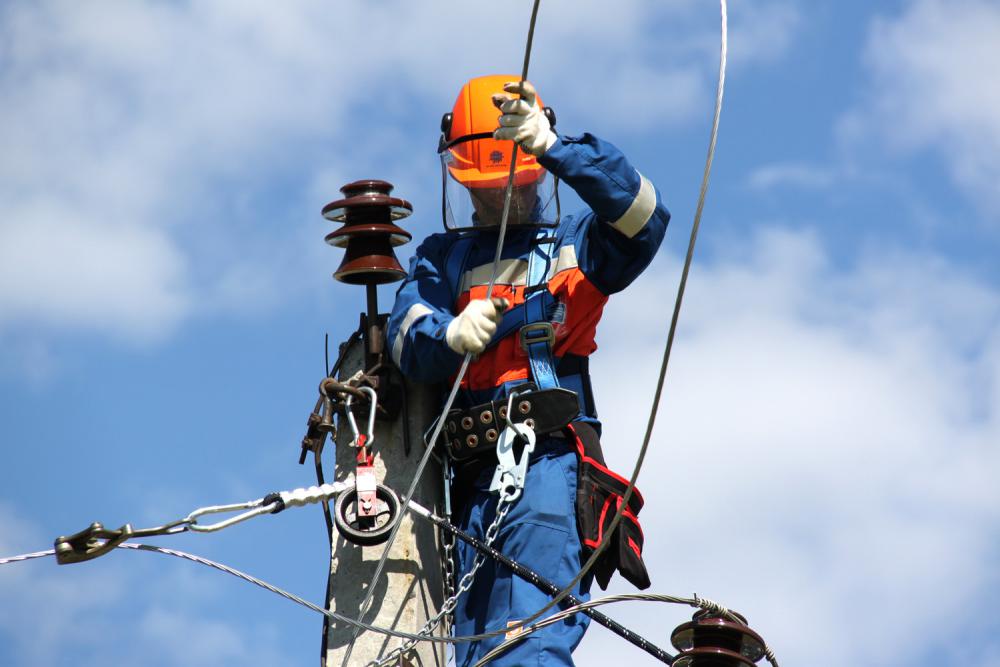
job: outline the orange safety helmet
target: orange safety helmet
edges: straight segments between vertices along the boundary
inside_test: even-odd
[[[499,111],[492,101],[493,94],[504,94],[504,83],[521,80],[517,75],[490,75],[471,79],[461,89],[451,112],[442,117],[442,134],[438,151],[446,163],[450,176],[467,188],[499,188],[507,185],[510,169],[511,142],[493,140],[493,132],[498,126]],[[524,151],[518,151],[514,186],[527,185],[540,179],[545,171],[534,156]],[[555,116],[550,108],[543,108],[551,124],[555,126]],[[536,97],[538,106],[542,106],[541,97]]]

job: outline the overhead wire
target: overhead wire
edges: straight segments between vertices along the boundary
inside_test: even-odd
[[[590,570],[608,544],[634,491],[636,480],[645,460],[655,422],[676,330],[704,206],[717,139],[724,89],[727,52],[727,0],[720,0],[722,22],[719,76],[708,152],[693,224],[653,400],[642,445],[633,472],[618,509],[601,542],[572,582],[535,614],[500,630],[474,635],[446,638],[408,633],[370,625],[360,620],[370,605],[376,584],[383,571],[390,549],[402,522],[395,523],[374,574],[357,620],[322,608],[249,575],[219,563],[174,550],[142,544],[120,544],[118,548],[151,551],[183,558],[215,568],[255,584],[335,620],[352,625],[356,630],[367,630],[405,639],[445,643],[472,642],[503,635],[522,627],[544,627],[542,623],[529,625],[566,597],[572,589]],[[518,147],[515,142],[512,150],[511,169],[506,190],[493,267],[486,298],[490,299],[499,271],[500,261],[508,219]],[[471,360],[471,354],[466,354],[429,442],[437,441],[444,422],[443,417],[451,408]],[[433,449],[428,447],[422,458],[402,504],[401,511],[405,510],[413,496]],[[534,0],[521,80],[526,81],[535,24],[540,0]],[[13,562],[52,555],[55,551],[49,550],[0,559],[0,565]],[[580,609],[572,607],[555,615],[563,617]],[[663,599],[671,596],[656,596]]]
[[[574,579],[568,584],[540,610],[526,619],[522,620],[517,627],[521,627],[536,619],[563,600],[591,569],[608,545],[624,515],[646,457],[662,394],[665,377],[679,319],[679,315],[702,216],[716,146],[723,99],[727,58],[728,29],[727,0],[720,0],[721,27],[720,52],[720,61],[716,96],[708,150],[693,223],[668,333],[644,438],[629,482],[611,522],[605,530],[603,538]],[[512,622],[510,628],[516,627]]]
[[[730,620],[743,624],[742,620],[725,607],[705,598],[694,595],[692,599],[659,594],[633,593],[606,596],[578,604],[559,611],[538,622],[524,628],[521,632],[502,643],[486,654],[473,667],[480,667],[486,664],[535,632],[543,628],[559,622],[575,614],[609,604],[628,601],[672,603],[685,605],[706,610]],[[771,648],[764,644],[764,657],[774,667],[780,667]]]
[[[512,621],[502,629],[482,634],[489,636],[505,635],[528,625],[566,598],[591,569],[608,545],[624,515],[624,511],[635,489],[636,481],[645,461],[663,390],[666,372],[675,337],[679,316],[707,194],[709,180],[716,147],[724,92],[728,45],[728,11],[727,0],[720,0],[720,60],[715,102],[708,149],[693,223],[660,368],[643,442],[627,487],[612,519],[601,541],[572,581],[568,584],[544,606],[532,615],[518,621]]]
[[[126,543],[115,545],[117,549],[155,553],[178,558],[206,566],[248,582],[333,620],[345,623],[369,631],[393,637],[446,644],[480,640],[496,634],[456,637],[437,637],[404,632],[365,623],[323,608],[263,580],[221,563],[183,551],[142,543]],[[703,609],[736,621],[741,621],[730,610],[714,601],[695,595],[691,598],[687,598],[658,594],[635,593],[606,596],[569,607],[525,628],[522,634],[497,647],[477,664],[482,664],[529,634],[574,614],[609,604],[626,601],[644,601],[682,604]],[[41,551],[0,558],[0,565],[54,556],[55,549]],[[770,648],[765,647],[765,655],[774,667],[779,667]]]
[[[416,490],[445,422],[445,417],[451,409],[472,359],[472,353],[466,353],[433,430],[425,451],[418,465],[410,485],[401,503],[401,516],[408,506]],[[485,300],[490,300],[500,270],[501,258],[508,224],[519,146],[513,141],[509,171],[490,280],[487,289]],[[382,574],[402,522],[397,520],[390,533],[364,598],[359,608],[358,621],[362,618],[370,607],[378,580]],[[534,0],[528,30],[521,73],[521,85],[527,78],[534,33],[540,0]],[[347,650],[342,664],[346,667],[357,636],[357,631]]]
[[[666,372],[676,333],[682,303],[704,207],[716,147],[724,93],[728,46],[728,0],[720,0],[720,58],[717,87],[708,150],[693,222],[658,377],[644,437],[633,471],[619,505],[601,541],[573,580],[536,613],[492,632],[482,633],[482,637],[494,637],[507,634],[531,623],[563,600],[587,574],[607,547],[623,517],[624,511],[635,489],[636,481],[645,461],[663,390]],[[490,298],[498,272],[513,182],[514,164],[518,147],[514,144],[511,167],[493,270],[486,298]],[[450,409],[472,356],[467,353],[449,394],[445,407],[437,421],[432,438],[428,442],[435,443],[443,425],[443,417]],[[365,599],[369,605],[375,584],[388,557],[389,548],[400,526],[397,522],[369,588]],[[535,0],[526,48],[522,80],[526,79],[535,22],[539,0]],[[412,496],[429,455],[429,448],[422,459],[403,505],[404,510]],[[362,614],[368,608],[363,603]]]

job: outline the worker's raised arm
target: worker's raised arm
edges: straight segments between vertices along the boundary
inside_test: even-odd
[[[653,258],[664,236],[670,216],[655,186],[635,169],[617,147],[586,132],[578,137],[561,136],[538,160],[549,171],[574,189],[592,211],[575,221],[574,228],[567,232],[573,236],[579,266],[590,281],[605,294],[612,294],[625,288],[641,273]]]

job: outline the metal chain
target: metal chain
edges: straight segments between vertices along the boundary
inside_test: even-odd
[[[449,598],[455,595],[455,572],[454,557],[455,537],[445,531],[441,531],[444,556],[442,564],[443,577],[445,593]],[[453,624],[453,619],[449,618],[449,626]]]
[[[417,634],[423,637],[429,636],[441,623],[444,618],[452,614],[457,605],[459,600],[471,587],[477,572],[486,560],[486,556],[480,552],[476,557],[471,568],[461,579],[456,590],[444,601],[438,613],[426,622],[424,626]],[[490,547],[495,540],[501,525],[512,505],[508,502],[506,496],[501,495],[498,502],[496,516],[485,532],[485,544]],[[378,667],[389,664],[413,648],[419,641],[410,638],[386,655],[368,663],[365,667]]]
[[[450,597],[455,594],[456,586],[454,552],[456,537],[451,533],[438,527],[438,533],[442,541],[443,549],[442,571],[445,597]],[[443,500],[443,509],[445,521],[450,524],[453,518],[452,511],[451,484],[454,478],[453,471],[448,457],[444,456],[442,462]],[[454,627],[454,614],[449,614],[446,618],[448,629]]]

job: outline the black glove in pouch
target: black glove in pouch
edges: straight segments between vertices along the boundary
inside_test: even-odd
[[[598,547],[619,508],[629,481],[606,467],[598,435],[594,428],[585,422],[575,422],[567,427],[575,437],[579,463],[576,501],[577,521],[585,559]],[[643,535],[637,516],[644,502],[639,490],[635,488],[608,545],[594,566],[593,573],[602,590],[606,590],[612,576],[616,570],[627,580],[641,590],[650,587],[649,575],[642,559]]]

